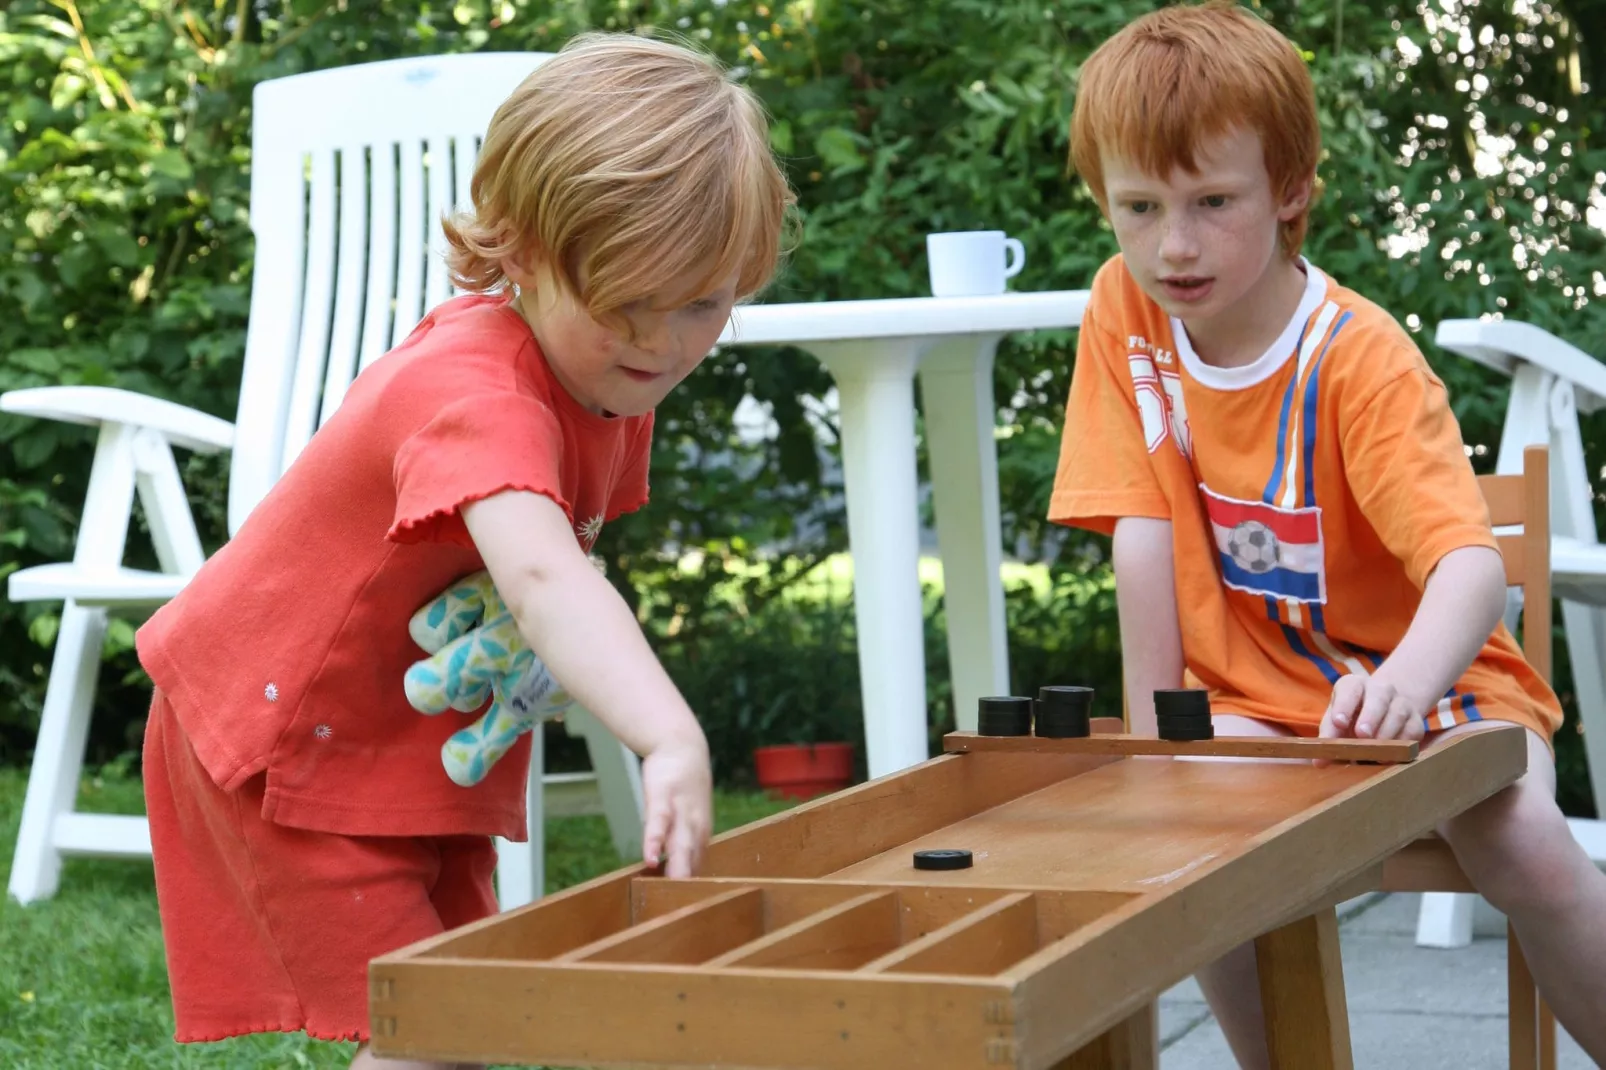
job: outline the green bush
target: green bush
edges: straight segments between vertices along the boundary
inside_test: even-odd
[[[923,234],[936,228],[1001,227],[1023,239],[1030,253],[1017,286],[1034,290],[1085,286],[1114,243],[1085,191],[1066,174],[1066,121],[1080,61],[1106,35],[1153,3],[1102,0],[14,0],[0,9],[0,390],[62,382],[124,385],[233,418],[251,270],[248,226],[250,91],[259,80],[313,69],[428,52],[549,49],[587,28],[677,31],[742,69],[774,116],[773,140],[799,193],[805,242],[770,295],[772,301],[918,295],[924,291]],[[1603,234],[1585,221],[1606,158],[1598,104],[1606,38],[1575,3],[1304,5],[1280,0],[1255,5],[1305,50],[1317,84],[1327,150],[1312,224],[1311,258],[1406,321],[1450,386],[1465,435],[1485,469],[1499,430],[1506,382],[1429,346],[1432,324],[1498,309],[1598,351],[1605,335]],[[744,680],[749,696],[850,676],[855,661],[830,654],[852,633],[846,612],[835,622],[815,615],[772,625],[819,665],[766,657],[740,672],[721,657],[746,644],[778,651],[784,644],[736,620],[711,595],[759,547],[781,546],[796,568],[749,570],[741,598],[753,607],[780,600],[813,563],[846,546],[841,513],[829,514],[819,535],[798,524],[822,500],[822,471],[803,401],[830,386],[813,360],[788,352],[732,350],[710,361],[660,413],[654,504],[604,534],[612,574],[646,616],[666,612],[696,641],[672,639],[654,619],[671,670],[692,691]],[[1074,333],[1012,337],[999,349],[1000,488],[1007,546],[1045,549],[1043,518],[1074,350]],[[85,429],[0,417],[0,572],[65,557],[80,508],[92,439]],[[0,604],[0,763],[24,758],[40,707],[55,607]],[[101,758],[127,749],[143,707],[141,680],[121,627],[110,641],[92,745]],[[1042,651],[1113,650],[1112,620],[1011,609],[1012,627],[1043,636]],[[214,460],[188,462],[189,487],[206,543],[223,538],[224,469]],[[1055,590],[1083,589],[1101,576],[1098,539],[1074,534],[1051,554]],[[781,434],[754,447],[735,441],[730,415],[748,394],[771,406]],[[1606,464],[1605,417],[1585,422],[1589,472]],[[792,700],[800,714],[841,717],[833,702]],[[933,701],[941,703],[941,642],[932,642]],[[730,471],[698,468],[712,453],[745,462]],[[1011,635],[1023,668],[1040,640]],[[1048,635],[1057,619],[1096,635]],[[130,542],[130,564],[150,563],[141,539]],[[1041,680],[1080,667],[1042,661]]]
[[[695,633],[676,626],[674,615],[658,618],[671,623],[654,634],[656,647],[707,730],[717,777],[722,784],[750,784],[752,748],[768,744],[845,741],[855,744],[859,775],[866,773],[859,667],[852,607],[845,586],[809,584],[794,596],[755,606],[738,596],[721,600],[718,615],[704,615],[705,628]],[[1008,585],[1006,592],[1012,694],[1032,694],[1046,684],[1074,683],[1098,689],[1097,713],[1119,717],[1121,708],[1119,641],[1115,622],[1113,578],[1106,566],[1084,574],[1063,570]],[[939,753],[941,735],[954,728],[946,632],[940,584],[925,586],[924,636],[928,670],[927,695],[931,753]],[[554,729],[548,732],[548,761],[556,768],[585,766],[584,746]]]

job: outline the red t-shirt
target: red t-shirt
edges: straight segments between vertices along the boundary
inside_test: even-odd
[[[226,790],[265,770],[264,817],[285,825],[352,835],[437,835],[479,833],[524,839],[529,742],[525,738],[477,785],[464,789],[448,779],[439,756],[443,742],[479,714],[421,715],[405,701],[402,678],[409,665],[425,655],[407,633],[410,616],[449,584],[484,567],[458,512],[462,505],[511,488],[544,494],[562,506],[587,552],[605,522],[646,502],[653,416],[611,419],[585,410],[555,381],[525,321],[501,298],[465,295],[434,309],[404,342],[357,377],[344,401],[237,533],[136,635],[140,661],[171,702],[203,765]]]

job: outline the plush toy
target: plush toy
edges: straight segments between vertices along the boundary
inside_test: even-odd
[[[480,709],[489,698],[490,706],[477,721],[452,735],[442,747],[442,762],[450,779],[469,787],[483,780],[493,765],[511,748],[521,734],[572,706],[574,701],[522,640],[513,618],[496,591],[487,572],[481,571],[454,583],[413,615],[408,626],[411,637],[429,656],[413,664],[405,674],[404,687],[409,704],[422,713],[434,716],[451,709],[467,713]]]

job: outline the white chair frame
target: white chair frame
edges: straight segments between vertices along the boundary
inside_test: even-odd
[[[59,386],[14,391],[0,397],[2,411],[96,426],[99,437],[72,561],[17,571],[9,579],[10,599],[64,602],[9,886],[10,895],[26,904],[55,894],[64,856],[143,857],[151,851],[145,818],[76,812],[75,805],[108,613],[147,610],[174,597],[205,559],[172,452],[173,446],[207,454],[230,449],[228,524],[231,536],[341,401],[354,376],[411,332],[426,311],[454,293],[440,251],[439,218],[455,207],[467,207],[478,145],[496,107],[548,54],[486,53],[377,62],[266,81],[255,88],[250,214],[256,243],[253,284],[239,405],[234,424],[166,401],[111,388]],[[595,718],[583,713],[568,720],[569,732],[585,737],[615,845],[625,857],[640,857],[642,802],[639,763]],[[530,780],[528,844],[499,843],[499,896],[504,909],[539,898],[544,884],[544,795],[573,786],[574,776],[545,776],[539,731]],[[122,566],[135,495],[145,511],[160,566],[156,573]]]
[[[1577,415],[1606,408],[1606,366],[1578,348],[1533,325],[1511,320],[1447,320],[1437,326],[1436,344],[1512,378],[1512,385],[1496,463],[1497,474],[1521,474],[1526,446],[1548,445],[1551,461],[1552,585],[1561,607],[1592,789],[1598,807],[1606,807],[1606,607],[1606,546],[1599,543],[1593,510],[1593,495]],[[1477,896],[1460,893],[1425,893],[1416,930],[1418,945],[1449,948],[1465,946],[1473,939]],[[1573,818],[1567,822],[1575,838],[1597,864],[1606,863],[1606,821]],[[1521,606],[1511,605],[1507,622],[1514,624]]]

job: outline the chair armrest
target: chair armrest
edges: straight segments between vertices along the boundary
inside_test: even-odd
[[[1518,362],[1531,363],[1573,384],[1576,407],[1585,414],[1606,406],[1606,365],[1583,351],[1542,329],[1520,321],[1459,319],[1443,321],[1438,325],[1435,340],[1437,345],[1507,375],[1513,374]]]
[[[0,411],[94,426],[106,423],[124,424],[152,429],[161,433],[170,443],[200,453],[213,453],[232,448],[234,441],[234,425],[216,417],[167,401],[116,388],[80,386],[58,386],[17,390],[0,395]]]

